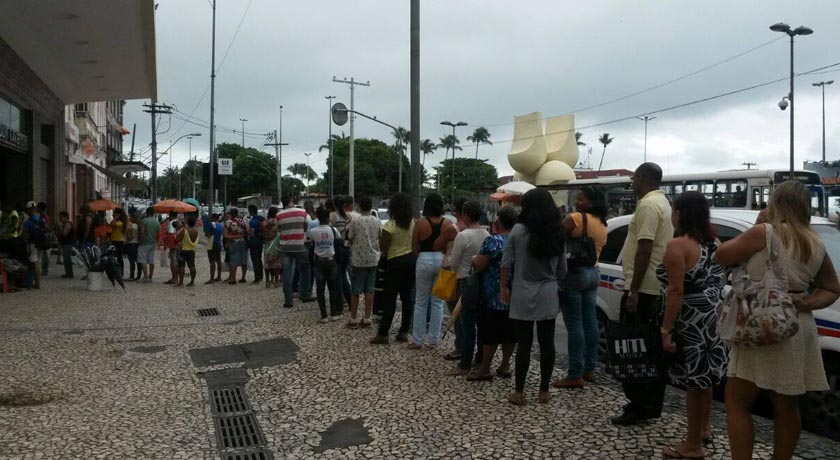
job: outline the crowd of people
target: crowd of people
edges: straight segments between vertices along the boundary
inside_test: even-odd
[[[142,216],[117,208],[110,221],[84,207],[74,224],[65,212],[53,226],[43,204],[27,203],[24,219],[13,209],[4,209],[0,229],[5,241],[24,238],[27,273],[35,290],[50,267],[43,239],[53,231],[64,260],[65,277],[72,278],[74,249],[111,244],[120,262],[127,258],[129,281],[153,282],[156,249],[164,247],[171,277],[165,284],[194,287],[197,275],[195,254],[203,233],[209,264],[209,278],[205,283],[245,283],[249,268],[255,283],[283,290],[283,308],[293,308],[296,294],[302,304],[317,301],[321,323],[337,321],[348,311],[347,329],[366,329],[378,322],[370,344],[387,346],[393,339],[418,352],[437,350],[451,329],[455,345],[442,356],[454,364],[444,374],[476,382],[514,378],[510,404],[526,406],[526,383],[536,334],[539,365],[538,403],[550,401],[550,388],[573,391],[596,381],[599,335],[595,304],[600,280],[598,257],[607,240],[608,209],[602,191],[586,186],[577,193],[574,212],[562,213],[547,190],[537,188],[524,194],[518,207],[502,206],[491,226],[481,225],[482,210],[475,201],[456,199],[451,217],[444,214],[444,200],[435,192],[425,197],[419,219],[409,195],[396,193],[388,203],[389,220],[383,226],[374,214],[371,197],[336,196],[316,206],[311,202],[295,208],[288,197],[262,217],[253,205],[243,217],[233,207],[221,215],[170,214],[161,222],[151,207]],[[840,284],[822,241],[810,227],[810,192],[801,182],[788,181],[775,187],[768,207],[751,230],[722,244],[713,233],[708,200],[698,192],[684,192],[671,203],[660,189],[661,169],[651,162],[637,167],[631,182],[637,201],[623,249],[624,286],[620,323],[639,324],[652,331],[658,377],[644,382],[622,381],[627,403],[611,423],[625,427],[660,417],[667,382],[686,388],[687,437],[663,450],[664,458],[701,458],[713,435],[710,419],[713,388],[727,376],[726,403],[731,450],[734,460],[751,459],[754,439],[751,410],[760,389],[770,390],[775,416],[774,459],[791,459],[798,441],[800,426],[797,397],[805,392],[828,389],[812,311],[829,306],[840,296]],[[775,344],[763,346],[725,343],[718,333],[718,317],[727,279],[726,268],[743,264],[752,278],[761,280],[771,256],[787,267],[789,295],[798,312],[799,332]],[[568,367],[555,379],[555,319],[561,314],[568,333]],[[399,325],[391,330],[398,306],[402,309]],[[499,347],[502,359],[492,368]]]

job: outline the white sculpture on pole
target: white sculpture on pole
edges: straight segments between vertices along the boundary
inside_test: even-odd
[[[545,129],[543,127],[541,112],[535,112],[515,117],[514,138],[508,155],[509,163],[515,171],[514,179],[526,181],[534,185],[548,185],[565,182],[575,179],[574,167],[577,163],[579,156],[575,134],[574,115],[563,115],[547,119]]]

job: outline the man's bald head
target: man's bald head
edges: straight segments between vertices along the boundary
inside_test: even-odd
[[[639,166],[636,170],[634,174],[636,180],[645,182],[652,186],[658,187],[661,183],[663,174],[660,166],[652,162],[646,162]]]

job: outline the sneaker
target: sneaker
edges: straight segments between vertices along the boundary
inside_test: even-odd
[[[323,324],[329,323],[331,321],[330,317],[324,317],[326,318],[321,318],[319,322]]]
[[[378,335],[374,337],[370,340],[371,345],[372,344],[389,344],[389,340],[388,337],[381,336]]]
[[[407,349],[412,350],[418,350],[423,349],[423,345],[418,344],[414,343],[408,343],[406,346]]]
[[[339,313],[339,314],[332,316],[330,320],[332,321],[336,321],[341,319],[343,316],[343,315]]]
[[[395,339],[397,342],[401,342],[404,343],[408,342],[408,337],[406,333],[400,333],[402,334],[398,334]]]
[[[285,308],[289,309],[293,308],[293,304],[283,304],[283,308]]]

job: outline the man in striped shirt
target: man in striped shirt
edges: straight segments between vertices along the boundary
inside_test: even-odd
[[[304,293],[311,292],[310,283],[311,285],[309,261],[305,245],[305,236],[308,224],[310,218],[304,209],[291,207],[291,196],[284,195],[281,201],[284,208],[276,216],[280,250],[282,254],[283,274],[284,308],[289,308],[293,307],[293,284],[295,269],[300,272],[300,291]],[[313,299],[300,299],[304,302],[308,302]]]

